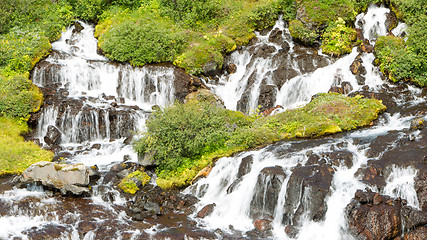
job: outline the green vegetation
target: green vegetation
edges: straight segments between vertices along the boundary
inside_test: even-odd
[[[365,99],[360,96],[352,98],[334,93],[330,94],[321,94],[306,106],[298,109],[293,109],[273,116],[265,117],[257,115],[246,116],[242,113],[221,108],[210,102],[190,101],[185,104],[177,103],[170,107],[155,112],[147,122],[147,131],[143,137],[133,145],[135,149],[139,154],[151,153],[159,164],[157,169],[158,177],[157,182],[159,186],[165,188],[186,186],[198,172],[218,158],[231,155],[244,150],[272,143],[280,140],[298,137],[314,137],[349,130],[368,125],[377,117],[379,113],[385,110],[385,106],[380,101],[373,99]]]
[[[49,161],[54,157],[52,152],[40,149],[37,145],[32,142],[25,142],[23,137],[21,135],[26,133],[28,131],[28,127],[25,122],[22,122],[3,117],[0,117],[0,175],[11,174],[20,174],[31,165],[40,161]]]
[[[294,20],[289,23],[289,30],[292,37],[304,44],[309,46],[314,44],[318,38],[320,36],[319,35],[316,31],[311,29],[304,25],[301,21],[297,20]]]
[[[356,32],[354,29],[345,26],[345,22],[342,18],[338,18],[338,20],[328,26],[325,31],[323,35],[323,40],[321,48],[323,53],[335,56],[339,56],[346,53],[350,53],[353,45],[352,41],[356,41]]]
[[[193,74],[199,74],[211,69],[215,70],[222,67],[224,54],[235,50],[238,45],[247,44],[250,39],[254,37],[254,30],[260,30],[273,25],[281,12],[287,20],[293,19],[295,15],[294,1],[290,0],[261,0],[257,1],[245,0],[240,1],[224,0],[202,0],[198,1],[182,0],[171,1],[161,0],[142,1],[140,8],[132,9],[114,6],[105,11],[101,16],[96,31],[96,35],[99,39],[99,45],[109,58],[120,61],[128,61],[137,67],[148,63],[169,61]]]
[[[141,182],[142,187],[143,186],[149,182],[150,178],[147,173],[142,170],[138,170],[131,173],[121,180],[121,181],[118,185],[118,187],[124,191],[126,193],[135,194],[139,189],[138,185],[137,187],[137,182]]]
[[[427,86],[427,78],[426,74],[427,70],[427,31],[425,26],[427,25],[427,8],[423,0],[409,0],[405,1],[401,0],[393,0],[392,3],[393,8],[397,16],[403,18],[409,27],[409,35],[406,43],[402,39],[392,36],[380,37],[377,41],[375,48],[377,60],[383,73],[393,81],[410,81],[417,85],[422,87]]]

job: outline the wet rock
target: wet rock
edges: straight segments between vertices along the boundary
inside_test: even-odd
[[[425,226],[421,226],[423,227],[419,227],[407,233],[403,236],[403,240],[422,240],[427,239],[427,227]]]
[[[268,39],[270,43],[271,42],[275,43],[280,46],[281,46],[281,49],[279,49],[283,52],[288,52],[290,48],[289,44],[286,42],[283,36],[283,31],[276,28],[272,31],[271,32]]]
[[[346,206],[346,216],[349,226],[351,234],[360,239],[392,239],[399,236],[402,230],[406,232],[413,231],[414,228],[424,226],[427,222],[427,213],[424,211],[420,211],[408,206],[405,206],[405,201],[398,198],[394,199],[387,196],[369,191],[358,190],[355,195],[351,203]],[[410,234],[406,234],[407,236],[413,236]]]
[[[174,86],[174,98],[179,101],[183,102],[186,96],[190,93],[196,91],[199,87],[193,85],[193,82],[195,82],[195,77],[190,75],[185,72],[185,70],[177,68],[174,68],[174,79],[175,77]]]
[[[416,178],[415,179],[415,184],[414,188],[415,188],[420,206],[420,207],[423,211],[427,212],[427,167],[423,167],[425,168],[421,168]]]
[[[212,61],[205,63],[203,67],[203,75],[208,76],[213,76],[217,75],[221,73],[221,66],[219,66],[217,62],[213,61]]]
[[[254,224],[255,229],[261,232],[262,232],[273,229],[272,228],[272,221],[267,219],[259,219],[255,221]]]
[[[298,236],[299,230],[299,229],[291,225],[287,225],[285,228],[285,231],[286,235],[290,237],[291,238],[296,238],[297,234]]]
[[[389,11],[391,12],[386,13],[386,18],[385,25],[388,32],[389,30],[389,32],[398,25],[399,20],[398,20],[394,11]]]
[[[255,57],[266,58],[270,57],[272,53],[274,53],[276,50],[277,49],[273,46],[271,46],[266,44],[255,48],[253,53]]]
[[[54,224],[48,223],[50,224],[43,225],[39,227],[35,227],[30,229],[23,232],[29,239],[36,240],[49,240],[60,239],[63,235],[65,233],[71,234],[72,230],[66,227],[60,225]]]
[[[260,174],[258,175],[257,182],[255,186],[255,191],[251,201],[250,208],[250,216],[253,218],[262,218],[266,217],[273,216],[277,203],[282,185],[286,177],[284,170],[279,165],[274,167],[267,167],[261,170]]]
[[[351,84],[349,83],[351,82],[343,81],[341,85],[342,90],[343,88],[343,93],[347,95],[349,93],[353,90],[353,88]]]
[[[74,28],[72,32],[74,34],[79,33],[85,28],[78,22],[76,22],[73,24]]]
[[[340,150],[332,152],[324,153],[323,152],[323,157],[327,158],[328,160],[328,165],[337,167],[342,166],[342,165],[348,167],[346,168],[351,168],[353,165],[354,156],[352,155],[354,154],[349,151],[345,150]]]
[[[243,158],[242,157],[241,163],[240,163],[237,175],[237,178],[240,178],[245,175],[251,171],[251,169],[253,162],[253,155],[249,155]]]
[[[232,74],[236,72],[237,70],[237,66],[233,63],[229,63],[225,68],[228,74]]]
[[[374,50],[374,46],[371,45],[368,39],[364,39],[362,44],[359,46],[358,51],[362,53],[372,53]]]
[[[200,218],[204,218],[209,215],[214,211],[216,205],[214,202],[213,204],[209,204],[205,206],[197,213],[197,217]]]
[[[296,58],[298,66],[301,71],[302,74],[309,73],[313,72],[314,71],[318,68],[326,66],[328,63],[327,59],[325,57],[315,54],[311,54],[305,53],[297,56]]]
[[[427,212],[425,211],[420,211],[409,206],[403,206],[401,210],[402,222],[405,228],[409,229],[413,229],[413,228],[427,225]]]
[[[369,167],[359,169],[355,174],[357,176],[362,176],[362,182],[363,182],[370,185],[371,186],[375,186],[381,189],[386,186],[385,178],[382,174],[382,168],[373,161],[374,162],[368,162]]]
[[[100,150],[101,146],[101,144],[94,144],[91,146],[91,150],[92,149]]]
[[[332,172],[330,168],[324,164],[320,166],[306,166],[296,167],[293,171],[288,182],[286,196],[287,201],[285,203],[283,221],[284,224],[293,224],[297,225],[301,224],[301,218],[303,215],[310,220],[319,221],[323,219],[327,209],[326,202],[324,201],[329,193],[332,179]]]
[[[57,189],[63,194],[71,193],[75,195],[83,195],[89,193],[89,188],[87,187],[89,183],[89,175],[90,171],[88,167],[81,164],[58,164],[50,162],[39,162],[32,165],[27,169],[24,172],[19,179],[20,182],[25,184],[35,182],[40,182],[43,186],[50,187]]]
[[[274,85],[272,85],[262,84],[260,88],[260,93],[258,99],[258,105],[260,105],[261,106],[260,111],[262,112],[273,107],[276,100],[276,96],[278,91],[277,87]]]
[[[60,143],[61,139],[61,133],[55,126],[49,125],[47,131],[46,135],[44,137],[44,141],[50,146],[56,145]]]
[[[272,80],[275,85],[280,89],[283,84],[289,80],[297,76],[298,76],[298,72],[291,67],[293,66],[289,66],[286,64],[282,64],[284,65],[280,65],[277,69],[276,68],[273,72]]]
[[[360,56],[359,54],[350,66],[350,71],[355,75],[364,75],[366,74],[366,70],[364,66],[362,64],[363,62],[361,58],[361,54]]]

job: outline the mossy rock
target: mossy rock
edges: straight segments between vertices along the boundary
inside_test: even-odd
[[[121,181],[118,185],[118,187],[126,193],[133,194],[135,194],[139,189],[138,185],[143,186],[149,182],[151,178],[149,177],[147,173],[142,170],[138,170],[129,174],[124,178]]]
[[[338,20],[328,26],[325,31],[323,35],[323,39],[321,48],[323,53],[334,56],[340,56],[347,53],[350,53],[352,50],[353,43],[356,39],[356,31],[349,27],[345,26],[345,22],[342,18],[338,18]]]
[[[294,20],[289,23],[289,30],[292,37],[303,44],[307,46],[310,46],[314,44],[319,37],[319,34],[315,31],[305,26],[301,21],[297,20]]]

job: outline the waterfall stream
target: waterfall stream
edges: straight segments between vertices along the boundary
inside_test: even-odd
[[[169,65],[150,65],[139,68],[111,61],[98,53],[97,40],[93,37],[94,27],[82,21],[67,29],[59,40],[52,44],[53,51],[48,58],[37,64],[32,74],[33,82],[49,94],[39,116],[34,138],[45,148],[54,150],[59,158],[64,158],[67,163],[82,163],[89,166],[97,165],[104,174],[93,187],[92,196],[77,198],[57,195],[31,184],[25,189],[12,188],[10,179],[0,180],[0,239],[71,239],[291,239],[353,239],[345,220],[345,210],[357,190],[366,189],[407,200],[409,206],[420,209],[422,204],[417,194],[415,181],[423,169],[404,156],[409,153],[425,152],[427,131],[411,128],[411,123],[417,116],[427,121],[427,95],[425,91],[409,86],[392,85],[383,80],[377,67],[372,65],[375,58],[373,53],[362,52],[356,47],[348,54],[338,59],[323,55],[320,50],[301,46],[293,41],[285,22],[280,18],[270,30],[259,32],[251,44],[236,51],[226,58],[226,64],[235,64],[236,72],[223,74],[217,81],[209,80],[206,85],[222,99],[228,109],[252,112],[262,105],[261,111],[279,105],[286,109],[307,104],[315,94],[329,91],[332,87],[340,87],[348,94],[362,94],[379,97],[389,108],[372,126],[354,131],[316,139],[305,139],[281,142],[258,149],[219,159],[207,176],[181,192],[195,196],[200,200],[191,214],[180,214],[143,221],[133,221],[125,212],[128,202],[112,185],[103,181],[113,164],[123,162],[137,162],[137,155],[129,144],[136,132],[144,129],[145,120],[154,105],[165,107],[177,98],[177,69]],[[357,15],[355,25],[373,45],[378,36],[387,34],[385,23],[389,9],[372,5],[367,12]],[[252,235],[255,220],[271,220],[272,231],[270,236]],[[366,170],[382,166],[382,182],[378,184],[366,178]],[[196,214],[206,206],[214,203],[215,207],[209,215],[199,219]],[[366,71],[356,76],[349,67],[357,60]],[[288,226],[300,229],[292,237],[284,231]],[[405,30],[405,25],[400,23],[393,33],[400,36]],[[51,132],[59,133],[60,137],[51,145]]]

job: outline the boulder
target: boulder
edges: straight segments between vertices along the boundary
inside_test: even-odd
[[[286,177],[286,175],[282,167],[278,166],[272,167],[267,167],[261,170],[258,176],[253,197],[252,198],[250,206],[250,216],[253,218],[262,218],[269,217],[273,216],[278,200],[280,191],[283,183]]]
[[[44,141],[50,146],[56,145],[60,143],[62,133],[54,126],[49,124],[46,135],[44,137]]]
[[[49,162],[43,161],[45,162],[39,162],[32,165],[27,169],[24,172],[19,178],[20,182],[25,184],[30,183],[36,182],[40,183],[44,186],[57,189],[64,195],[68,193],[71,193],[75,195],[82,195],[90,193],[88,187],[90,179],[90,168],[81,164],[60,164]]]
[[[138,152],[138,163],[144,167],[152,167],[157,165],[157,161],[154,157],[155,153],[156,152],[152,151],[144,154],[139,154]]]
[[[373,192],[369,190],[366,191],[358,190],[355,195],[350,204],[348,204],[345,211],[350,233],[358,239],[393,239],[400,236],[402,231],[406,232],[403,239],[416,239],[420,236],[425,236],[425,232],[421,228],[427,224],[427,212],[418,210],[408,206],[405,206],[407,201],[399,198],[393,198]],[[418,238],[422,239],[426,238]]]

